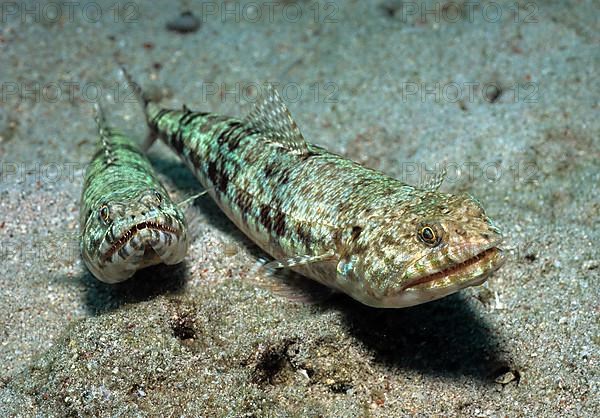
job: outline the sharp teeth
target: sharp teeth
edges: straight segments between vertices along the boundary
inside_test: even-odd
[[[435,281],[442,280],[449,280],[449,276],[458,272],[465,268],[477,263],[488,255],[496,250],[496,247],[492,247],[480,253],[475,256],[460,263],[451,266],[445,269],[427,276],[421,277],[415,280],[404,288],[407,289],[418,286]]]
[[[138,232],[144,229],[149,228],[154,230],[168,232],[167,236],[170,237],[170,234],[177,236],[177,230],[172,227],[152,221],[147,221],[135,225],[130,229],[125,232],[111,247],[105,254],[103,258],[105,262],[110,259],[114,253],[121,249],[131,238],[133,236]],[[134,241],[131,242],[132,246],[135,244],[140,244],[136,240],[137,237],[134,237]],[[112,235],[112,229],[111,232]]]

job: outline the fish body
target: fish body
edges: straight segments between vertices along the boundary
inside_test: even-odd
[[[239,119],[186,109],[164,109],[142,97],[150,130],[179,155],[227,216],[249,237],[276,260],[267,266],[277,268],[288,268],[350,296],[367,305],[378,307],[406,307],[437,299],[469,286],[481,284],[505,260],[498,246],[503,239],[500,231],[485,214],[480,204],[469,195],[453,195],[436,191],[439,183],[423,189],[411,186],[312,144],[304,139],[288,110],[275,91],[271,90],[245,119]]]
[[[187,228],[185,218],[180,208],[172,202],[167,192],[155,173],[149,161],[133,140],[108,126],[99,108],[97,108],[97,121],[100,139],[95,153],[86,171],[80,204],[81,255],[87,267],[97,279],[109,283],[120,282],[130,277],[139,269],[160,263],[176,264],[182,261],[188,249]]]

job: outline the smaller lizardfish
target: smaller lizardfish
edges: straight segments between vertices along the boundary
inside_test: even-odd
[[[109,283],[121,282],[129,278],[139,269],[161,263],[176,264],[182,261],[188,249],[188,241],[186,220],[180,207],[171,201],[167,192],[155,173],[148,159],[131,139],[108,126],[99,105],[95,110],[100,140],[96,151],[87,169],[82,192],[80,212],[81,253],[87,267],[98,280]]]

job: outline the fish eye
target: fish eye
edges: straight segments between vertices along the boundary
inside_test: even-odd
[[[99,212],[99,216],[102,221],[106,223],[108,223],[110,219],[110,211],[108,205],[104,204],[100,207]]]
[[[160,204],[162,202],[163,198],[161,194],[161,193],[156,190],[154,190],[154,195]]]
[[[441,241],[441,234],[438,233],[433,225],[426,225],[428,224],[419,226],[418,235],[419,239],[425,244],[431,247],[437,246]]]

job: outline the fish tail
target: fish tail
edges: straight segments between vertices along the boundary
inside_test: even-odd
[[[152,101],[146,92],[142,89],[141,85],[134,80],[132,76],[127,70],[123,64],[119,63],[120,68],[129,86],[132,90],[135,97],[142,107],[147,124],[150,130],[142,146],[144,152],[150,148],[157,138],[157,133],[152,122],[154,116],[160,109],[160,107]]]
[[[132,89],[135,96],[137,100],[141,103],[143,107],[144,113],[147,113],[148,104],[150,103],[150,99],[137,82],[133,78],[122,63],[120,65],[121,70],[128,83]]]

